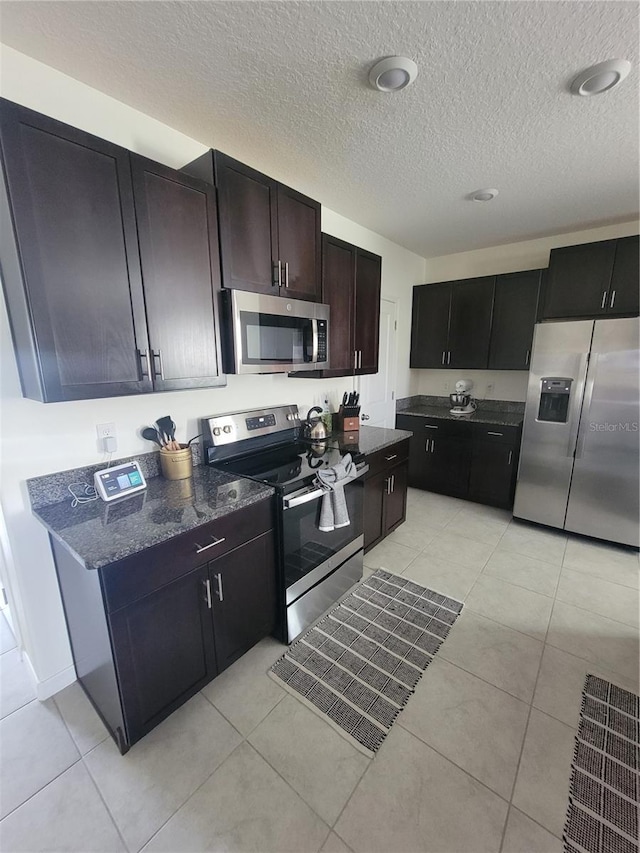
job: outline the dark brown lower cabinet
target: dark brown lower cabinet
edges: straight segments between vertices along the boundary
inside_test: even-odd
[[[519,426],[506,426],[464,421],[451,421],[444,418],[431,418],[398,414],[396,418],[396,428],[410,430],[414,433],[410,443],[408,481],[410,486],[504,508],[511,508],[513,504],[521,430]]]
[[[104,568],[90,571],[56,540],[51,539],[78,680],[123,753],[257,642],[272,632],[276,617],[275,554],[272,501],[265,500],[204,525]]]
[[[367,457],[369,473],[365,481],[364,510],[364,542],[365,552],[374,547],[406,519],[406,512],[409,440],[404,440]]]

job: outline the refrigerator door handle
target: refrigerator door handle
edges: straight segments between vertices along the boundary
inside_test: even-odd
[[[573,394],[573,398],[570,404],[568,422],[571,426],[569,436],[566,455],[569,457],[575,457],[580,423],[580,413],[587,410],[583,409],[585,390],[589,364],[589,353],[582,353],[579,359],[579,367],[576,373],[576,378],[574,382]]]
[[[598,359],[598,355],[594,354],[591,358],[587,375],[580,425],[575,455],[576,460],[581,458],[583,454],[587,433],[590,428],[590,411],[597,370]]]

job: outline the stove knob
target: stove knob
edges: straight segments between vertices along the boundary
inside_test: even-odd
[[[221,429],[219,427],[215,427],[213,430],[213,435],[217,437],[218,435],[219,437],[221,433]]]
[[[233,431],[232,430],[231,426],[227,425],[223,427],[223,431],[225,434],[229,434]]]

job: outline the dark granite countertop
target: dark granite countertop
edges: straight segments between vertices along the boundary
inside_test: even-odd
[[[450,411],[451,406],[447,398],[435,397],[430,397],[422,395],[398,401],[397,414],[437,418],[442,419],[507,426],[521,426],[524,419],[524,403],[508,401],[491,401],[481,400],[477,401],[478,408],[472,415],[452,415]]]
[[[338,444],[341,449],[353,447],[366,455],[371,455],[382,449],[390,446],[398,442],[411,437],[412,433],[404,430],[367,426],[361,426],[358,432],[342,432],[332,433],[330,440]]]
[[[127,557],[273,495],[275,489],[259,482],[222,473],[206,466],[194,466],[192,478],[171,481],[157,475],[147,480],[148,488],[143,492],[120,501],[108,503],[98,500],[71,508],[71,498],[44,506],[33,506],[33,512],[49,531],[89,569],[99,568]],[[31,485],[47,478],[39,478],[28,483],[31,492]]]
[[[402,415],[411,415],[423,417],[430,417],[449,420],[466,421],[506,426],[518,426],[522,425],[524,414],[510,413],[486,409],[478,410],[470,415],[454,415],[450,413],[449,408],[438,406],[418,406],[396,413]]]

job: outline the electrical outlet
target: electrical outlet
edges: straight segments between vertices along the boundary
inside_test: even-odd
[[[443,385],[443,389],[445,393],[449,393],[450,387],[450,383],[449,381],[445,381]]]
[[[99,444],[104,452],[113,453],[117,448],[117,444],[115,422],[96,425],[96,428]]]
[[[116,434],[115,423],[109,423],[99,424],[96,427],[98,439],[103,439],[113,437],[115,438]]]

